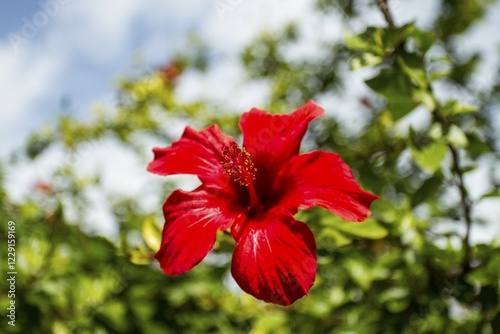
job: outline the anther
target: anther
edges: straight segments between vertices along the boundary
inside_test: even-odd
[[[249,154],[244,147],[242,148],[235,144],[224,147],[223,152],[223,159],[221,163],[224,169],[224,173],[230,176],[233,180],[241,185],[245,186],[249,186],[253,181],[256,177],[257,170],[254,166]]]

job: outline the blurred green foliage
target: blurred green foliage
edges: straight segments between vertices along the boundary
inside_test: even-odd
[[[162,274],[152,257],[159,244],[162,222],[161,203],[176,186],[163,179],[150,188],[159,197],[155,211],[143,210],[139,198],[130,198],[103,191],[120,234],[115,241],[88,232],[81,222],[90,208],[85,191],[100,184],[99,175],[83,176],[76,172],[84,151],[110,139],[131,150],[144,166],[151,157],[145,142],[166,146],[175,140],[168,127],[180,119],[199,129],[215,122],[227,133],[239,137],[238,116],[207,99],[181,103],[176,94],[176,78],[188,70],[202,72],[210,67],[209,48],[196,41],[169,64],[179,67],[172,72],[154,71],[143,76],[123,79],[119,82],[117,110],[96,108],[93,120],[84,124],[71,116],[62,116],[54,126],[37,131],[28,140],[24,154],[14,154],[11,165],[41,158],[51,146],[59,146],[69,158],[55,170],[49,185],[31,193],[22,203],[14,202],[3,188],[8,167],[4,162],[0,172],[0,237],[7,239],[7,221],[16,221],[17,286],[16,291],[16,327],[9,326],[2,315],[1,332],[18,333],[389,333],[500,333],[500,240],[498,235],[488,244],[471,244],[469,227],[478,223],[471,212],[481,201],[499,197],[500,180],[490,173],[490,192],[475,200],[463,180],[483,161],[490,161],[492,170],[499,171],[498,130],[490,127],[494,111],[498,110],[499,82],[484,83],[480,88],[469,83],[482,59],[476,54],[467,59],[457,53],[451,37],[464,34],[485,16],[489,2],[477,0],[457,1],[443,0],[433,28],[425,31],[410,23],[397,27],[368,27],[361,33],[348,32],[343,43],[325,43],[322,59],[287,59],[287,47],[301,42],[300,27],[293,23],[274,33],[264,33],[242,50],[241,60],[250,80],[268,80],[271,94],[267,106],[258,106],[275,112],[290,111],[309,99],[344,92],[346,69],[370,68],[373,76],[365,81],[374,94],[362,98],[360,107],[366,109],[365,126],[359,131],[345,131],[333,112],[311,125],[308,146],[340,153],[364,188],[382,197],[372,205],[373,216],[363,223],[346,223],[321,208],[298,213],[296,218],[308,223],[317,239],[318,273],[311,293],[288,308],[263,303],[235,289],[229,279],[229,261],[234,241],[221,232],[211,258],[184,275],[172,278]],[[347,23],[360,17],[362,3],[352,0],[317,0],[318,15],[336,15]],[[431,121],[422,128],[396,131],[400,121],[418,106],[425,109]],[[433,90],[437,82],[465,92],[476,101],[439,100]],[[8,304],[6,280],[1,280],[0,309],[6,310]],[[7,258],[7,247],[1,246],[2,258]],[[492,217],[488,224],[499,224],[498,217]]]

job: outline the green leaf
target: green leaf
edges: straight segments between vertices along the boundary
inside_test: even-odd
[[[424,54],[427,52],[430,47],[434,44],[435,40],[435,36],[432,32],[426,31],[421,30],[417,28],[415,28],[412,33],[412,36],[411,36],[418,46],[420,51]]]
[[[386,302],[404,299],[408,296],[410,292],[407,287],[392,287],[380,293],[379,297],[379,301],[382,303],[386,303]]]
[[[488,198],[500,197],[500,189],[495,189],[491,191],[490,192],[485,194],[481,196],[481,199]]]
[[[392,313],[400,313],[404,311],[408,308],[409,302],[409,300],[407,299],[403,299],[401,300],[397,300],[391,301],[386,304],[387,309]]]
[[[429,111],[433,111],[436,107],[436,103],[434,97],[428,90],[429,89],[419,89],[417,88],[413,90],[414,97],[417,101],[419,103],[423,104]]]
[[[424,66],[423,58],[413,53],[408,53],[404,52],[397,56],[397,61],[404,73],[416,83],[420,87],[424,89],[428,86],[427,74]]]
[[[433,142],[419,149],[412,144],[410,146],[411,151],[414,161],[421,167],[432,172],[437,171],[440,167],[442,161],[446,155],[447,151],[447,146],[439,142]]]
[[[317,244],[318,248],[323,248],[327,250],[330,250],[350,244],[352,241],[348,238],[342,233],[337,230],[330,228],[324,228],[320,233],[317,238]]]
[[[382,36],[383,46],[387,49],[392,49],[397,47],[405,40],[410,36],[411,36],[415,29],[414,23],[410,23],[395,29],[391,28],[385,29]]]
[[[481,58],[478,52],[474,54],[468,60],[464,62],[459,64],[455,63],[453,67],[452,71],[450,75],[450,79],[454,81],[460,85],[465,85],[471,76],[476,70],[477,65],[480,63]]]
[[[435,70],[431,72],[429,79],[429,81],[433,82],[434,81],[449,77],[449,76],[451,72],[450,70]]]
[[[286,318],[284,314],[276,313],[267,313],[259,317],[253,327],[252,332],[259,333],[279,333],[280,331],[286,323]]]
[[[467,173],[473,171],[477,169],[478,165],[471,165],[467,166],[464,166],[461,168],[463,173]]]
[[[483,154],[492,152],[494,149],[482,136],[477,133],[467,133],[468,143],[469,143],[466,149],[469,155],[474,159],[476,159]]]
[[[345,35],[344,40],[345,45],[352,50],[357,51],[364,51],[369,52],[375,55],[384,56],[381,38],[382,30],[381,28],[375,28],[371,27],[364,32],[360,34],[356,35],[348,31]]]
[[[161,243],[161,229],[157,225],[152,217],[148,217],[143,221],[142,230],[143,237],[146,243],[150,248],[152,250],[156,252],[159,250]]]
[[[145,246],[141,245],[136,249],[131,249],[129,252],[129,258],[130,262],[135,264],[138,265],[146,265],[150,263],[151,263],[151,255]]]
[[[435,139],[433,140],[438,140],[442,138],[442,125],[439,123],[434,123],[429,130],[429,134],[430,138]]]
[[[104,319],[106,323],[110,325],[115,331],[120,332],[124,331],[128,328],[126,314],[126,310],[125,306],[122,302],[118,300],[109,301],[98,308],[97,313]]]
[[[370,287],[373,280],[373,277],[371,269],[365,261],[361,258],[348,258],[344,265],[348,271],[352,279],[364,290],[368,290]]]
[[[453,145],[453,146],[462,148],[467,146],[468,145],[468,141],[467,137],[461,128],[453,124],[449,127],[446,137],[446,138],[449,144]]]
[[[420,204],[429,198],[437,192],[441,186],[443,181],[443,177],[441,173],[437,173],[426,180],[425,180],[418,190],[414,193],[411,199],[411,207],[413,208]]]
[[[59,321],[55,321],[52,325],[52,333],[55,334],[66,334],[70,333],[70,332],[66,326],[61,322]]]
[[[462,104],[455,100],[451,100],[446,102],[444,106],[442,107],[441,111],[444,116],[452,116],[461,114],[472,113],[477,113],[479,112],[478,108],[475,107],[470,105]]]
[[[383,60],[383,57],[378,56],[368,52],[366,52],[361,55],[353,58],[350,64],[350,66],[352,70],[356,70],[367,66],[372,66],[380,64]]]
[[[365,32],[355,35],[349,32],[346,33],[344,40],[345,45],[352,50],[369,52],[375,55],[382,56],[390,54],[404,42],[409,37],[414,33],[415,29],[414,25],[410,23],[395,29],[391,28],[371,27],[367,28]]]
[[[390,110],[394,120],[398,120],[410,112],[417,104],[413,99],[413,90],[411,81],[403,72],[392,69],[385,69],[380,71],[378,75],[371,79],[365,81],[370,88],[387,99],[388,105],[388,109]]]
[[[353,235],[364,238],[371,239],[382,239],[388,235],[388,231],[382,226],[376,222],[373,218],[369,218],[363,222],[357,223],[345,222],[336,217],[331,217],[323,220],[322,223],[327,226],[332,227],[340,231]]]

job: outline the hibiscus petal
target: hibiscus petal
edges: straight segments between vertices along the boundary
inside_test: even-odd
[[[203,181],[209,180],[214,181],[225,177],[223,174],[223,168],[221,164],[223,147],[235,144],[234,139],[230,136],[224,134],[217,125],[213,125],[208,128],[199,132],[188,126],[180,139],[172,144],[172,146],[164,148],[154,148],[153,151],[155,156],[153,161],[149,163],[147,170],[150,172],[162,175],[183,174],[192,174],[197,175]]]
[[[159,261],[164,273],[171,275],[179,275],[192,268],[201,261],[214,246],[217,230],[226,230],[232,225],[234,221],[243,215],[244,209],[239,203],[235,201],[232,193],[226,193],[217,188],[209,188],[202,185],[193,191],[189,192],[178,190],[172,193],[163,206],[165,224],[163,230],[161,247],[154,257]]]
[[[306,224],[294,220],[289,213],[285,215],[272,214],[268,212],[257,215],[245,221],[236,236],[237,240],[233,256],[231,272],[235,280],[244,291],[263,301],[287,306],[307,294],[314,282],[316,270],[316,258],[315,254],[316,246],[312,232]]]
[[[273,187],[271,198],[277,199],[269,206],[284,207],[295,213],[297,209],[309,209],[314,206],[324,207],[346,221],[353,221],[357,222],[365,220],[371,213],[369,209],[371,203],[380,197],[362,190],[354,178],[348,165],[343,162],[339,155],[323,151],[314,151],[294,157],[281,171]]]
[[[257,170],[256,186],[260,194],[265,197],[265,190],[272,182],[283,165],[290,159],[298,154],[301,141],[307,129],[309,122],[320,116],[324,115],[324,110],[310,99],[307,103],[290,114],[282,115],[274,115],[262,110],[254,108],[242,115],[239,125],[244,137],[244,146],[251,156]]]

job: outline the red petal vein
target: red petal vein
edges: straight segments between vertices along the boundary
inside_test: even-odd
[[[159,261],[164,273],[171,275],[177,275],[189,270],[201,261],[214,246],[217,231],[228,229],[234,221],[243,215],[242,208],[238,203],[234,201],[231,193],[225,193],[215,188],[211,189],[201,186],[195,190],[191,192],[178,190],[171,194],[165,203],[163,208],[165,219],[160,250],[156,253],[155,258]]]
[[[154,148],[153,151],[155,156],[153,161],[148,166],[148,171],[162,175],[185,174],[193,174],[198,176],[202,182],[207,181],[215,181],[218,183],[227,178],[223,173],[223,169],[221,164],[223,147],[235,144],[234,139],[230,136],[226,135],[219,129],[217,125],[213,125],[208,128],[199,132],[188,126],[180,139],[172,144],[172,146],[164,148]]]
[[[294,156],[298,155],[301,141],[307,129],[309,122],[320,116],[324,115],[324,110],[310,99],[307,103],[290,114],[273,115],[265,111],[254,108],[242,115],[239,125],[244,137],[244,146],[251,156],[257,170],[256,187],[259,193],[264,197],[266,196],[266,190],[272,182],[283,165]]]
[[[241,288],[246,292],[261,300],[287,306],[307,294],[315,279],[316,268],[315,241],[312,232],[306,224],[295,220],[289,215],[279,215],[271,213],[265,213],[249,219],[244,223],[238,235],[232,262],[232,275]]]
[[[369,209],[370,205],[378,196],[362,190],[354,178],[348,165],[343,162],[339,155],[323,151],[315,151],[294,157],[281,171],[273,187],[271,198],[275,198],[274,202],[268,205],[273,206],[287,207],[293,214],[297,208],[307,210],[314,206],[324,207],[346,221],[360,222],[366,219],[371,213]]]

